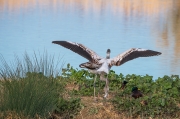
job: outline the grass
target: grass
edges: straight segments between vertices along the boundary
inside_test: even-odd
[[[59,74],[60,68],[58,71],[57,69],[58,63],[55,67],[54,64],[54,57],[49,56],[46,54],[44,54],[39,57],[35,54],[34,53],[34,57],[30,58],[27,53],[25,53],[23,62],[17,57],[15,57],[13,64],[9,65],[1,56],[1,64],[0,75],[2,80],[1,81],[1,97],[0,110],[3,112],[9,111],[13,111],[19,114],[23,114],[23,115],[31,117],[35,117],[37,115],[44,117],[48,117],[49,113],[56,109],[56,105],[58,101],[58,98],[62,98],[61,94],[63,91],[63,86],[59,82],[54,76]]]
[[[60,93],[57,89],[60,87],[57,87],[55,79],[49,79],[37,77],[27,77],[25,78],[24,78],[16,80],[7,80],[3,82],[4,90],[2,96],[4,101],[3,102],[0,109],[3,111],[7,111],[10,110],[15,111],[18,113],[22,113],[25,115],[33,117],[37,114],[39,115],[46,116],[48,115],[48,112],[52,112],[56,107],[57,100],[59,97],[59,93]]]

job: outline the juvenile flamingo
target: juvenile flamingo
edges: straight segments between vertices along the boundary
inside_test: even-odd
[[[107,50],[107,53],[106,58],[101,57],[96,53],[87,47],[79,43],[67,41],[53,41],[52,43],[60,45],[80,55],[90,61],[80,64],[79,66],[82,68],[87,68],[91,73],[100,74],[100,80],[105,81],[106,83],[104,90],[105,92],[104,98],[106,98],[108,94],[109,88],[109,82],[106,76],[106,78],[105,79],[105,74],[109,74],[109,72],[112,66],[119,66],[123,64],[128,61],[132,60],[139,57],[144,57],[157,56],[161,54],[161,52],[154,51],[152,50],[137,48],[132,48],[128,50],[121,54],[120,54],[113,58],[110,58],[110,49]],[[95,83],[97,75],[96,76],[93,83]],[[95,95],[95,87],[94,89],[94,97]]]

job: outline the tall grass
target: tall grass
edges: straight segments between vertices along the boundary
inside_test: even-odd
[[[59,82],[54,76],[57,76],[60,72],[63,64],[59,65],[59,63],[61,59],[58,60],[54,59],[54,56],[49,56],[45,51],[43,55],[34,53],[34,54],[31,58],[26,52],[24,55],[22,60],[16,56],[15,55],[15,60],[11,63],[7,63],[1,55],[0,60],[0,79],[1,77],[0,84],[0,111],[2,112],[11,111],[28,116],[33,117],[37,114],[41,116],[45,117],[54,110],[56,109],[56,105],[59,97],[63,90],[63,87]]]
[[[23,54],[23,59],[20,59],[17,55],[13,56],[15,57],[13,62],[7,63],[5,59],[4,59],[2,55],[0,55],[0,74],[1,78],[8,79],[6,78],[14,79],[14,78],[16,79],[20,77],[24,77],[25,76],[27,72],[41,72],[43,75],[48,76],[56,76],[61,73],[61,70],[64,63],[62,62],[60,57],[59,56],[56,60],[54,56],[48,55],[48,53],[46,52],[42,53],[44,54],[34,52],[34,55],[32,56],[30,56],[25,52],[24,56]],[[59,64],[60,62],[61,64],[61,65]]]

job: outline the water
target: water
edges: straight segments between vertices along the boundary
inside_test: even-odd
[[[180,2],[177,0],[113,0],[94,0],[96,1],[88,0],[13,0],[0,0],[0,54],[2,54],[7,61],[13,61],[15,53],[16,54],[21,57],[25,51],[32,56],[34,51],[41,52],[45,50],[50,54],[57,56],[61,55],[66,63],[70,63],[75,68],[79,68],[79,64],[87,61],[87,60],[69,50],[57,45],[50,43],[54,40],[66,40],[81,43],[95,51],[101,56],[105,57],[107,48],[111,48],[111,58],[131,48],[141,48],[155,50],[163,53],[161,55],[156,57],[144,58],[139,58],[126,63],[119,67],[112,67],[112,69],[116,71],[116,73],[144,75],[148,74],[154,76],[154,78],[161,77],[165,75],[180,75],[180,7]]]

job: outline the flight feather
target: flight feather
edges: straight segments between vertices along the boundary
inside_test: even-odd
[[[146,49],[136,48],[132,48],[128,50],[121,54],[120,54],[117,56],[111,59],[110,64],[110,66],[116,65],[114,66],[119,66],[123,64],[128,61],[132,60],[139,57],[144,57],[157,56],[161,54],[160,52],[155,51]]]
[[[87,47],[79,43],[72,42],[68,41],[53,41],[52,43],[60,45],[78,54],[92,62],[98,62],[99,58],[100,59],[102,58],[93,51]]]

